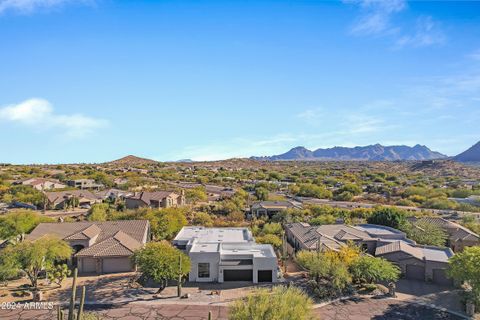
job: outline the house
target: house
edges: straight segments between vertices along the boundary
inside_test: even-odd
[[[185,251],[189,256],[191,260],[191,270],[189,274],[189,281],[194,282],[213,282],[246,281],[255,283],[264,282],[276,282],[278,269],[277,262],[277,258],[271,245],[259,244],[255,243],[252,235],[248,228],[216,228],[194,227],[191,226],[182,228],[172,243],[178,248]]]
[[[291,223],[286,225],[286,239],[296,252],[300,250],[314,250],[318,251],[331,250],[337,251],[348,243],[352,242],[363,249],[365,253],[387,259],[398,266],[407,279],[430,281],[443,285],[452,285],[451,280],[446,277],[445,271],[448,266],[448,259],[453,256],[453,251],[448,248],[443,248],[417,245],[413,240],[407,239],[405,233],[390,227],[367,224],[361,224],[354,226],[339,224],[316,226],[311,226],[306,223]]]
[[[67,181],[68,186],[73,187],[80,189],[94,189],[98,190],[102,188],[104,186],[101,184],[96,183],[94,179],[77,179],[75,180],[71,180]]]
[[[299,203],[291,201],[263,201],[255,203],[251,206],[251,215],[256,217],[267,216],[270,218],[279,213],[288,209],[302,209],[302,205]]]
[[[32,178],[30,179],[24,180],[13,183],[15,184],[28,185],[40,191],[47,190],[62,189],[67,187],[66,185],[54,180],[50,180],[42,178]]]
[[[142,207],[160,208],[164,208],[175,207],[185,205],[185,197],[183,189],[180,194],[170,191],[144,192],[135,193],[134,195],[125,198],[126,204],[126,209],[136,209]]]
[[[448,234],[448,238],[447,245],[455,252],[461,252],[466,247],[475,246],[480,245],[480,236],[467,228],[466,228],[461,225],[443,218],[437,217],[424,217],[418,218],[412,217],[408,220],[413,223],[421,222],[435,225],[441,228]]]
[[[110,189],[103,190],[101,191],[95,192],[95,195],[99,198],[104,200],[108,199],[113,200],[111,201],[120,199],[122,200],[133,195],[135,193],[128,191],[112,188]]]
[[[91,222],[53,223],[40,223],[25,239],[33,241],[47,235],[52,235],[60,238],[69,243],[74,250],[71,264],[77,267],[80,274],[100,274],[136,271],[136,267],[132,262],[131,258],[135,250],[142,248],[143,245],[150,240],[150,223],[146,220],[122,220],[120,221]]]
[[[87,205],[90,206],[96,203],[102,202],[101,200],[91,192],[87,190],[70,190],[66,191],[50,192],[45,192],[47,203],[47,207],[51,209],[63,209],[68,206],[68,202],[73,198],[78,199],[78,206],[83,206]]]

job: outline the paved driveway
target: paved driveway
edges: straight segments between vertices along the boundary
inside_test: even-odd
[[[425,306],[420,305],[394,299],[353,298],[348,300],[340,301],[315,310],[315,314],[322,320],[365,320],[369,319],[382,320],[447,320],[460,320],[465,318]]]

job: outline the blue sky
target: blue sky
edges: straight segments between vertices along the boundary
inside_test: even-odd
[[[248,156],[277,154],[299,145],[310,148],[375,144],[424,144],[435,150],[451,155],[459,153],[480,139],[480,2],[408,2],[400,0],[296,1],[220,1],[0,0],[0,162],[30,163],[103,162],[131,154],[162,160],[192,159],[209,160]]]

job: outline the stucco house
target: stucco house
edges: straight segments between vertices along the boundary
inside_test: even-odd
[[[112,188],[108,189],[106,189],[101,191],[95,192],[95,195],[99,198],[104,200],[108,199],[113,200],[117,200],[121,199],[122,200],[133,195],[134,193],[130,191],[123,190]]]
[[[173,240],[173,244],[178,248],[185,251],[189,256],[191,260],[191,270],[189,274],[189,281],[194,282],[215,282],[244,281],[256,283],[265,282],[276,282],[278,270],[277,258],[271,245],[259,244],[255,243],[252,235],[248,228],[216,228],[194,227],[184,227]]]
[[[267,216],[270,218],[280,212],[284,211],[288,209],[302,209],[301,203],[290,201],[261,201],[253,204],[250,211],[251,215],[256,217]]]
[[[354,243],[370,255],[382,257],[399,266],[404,276],[408,279],[431,281],[438,284],[447,285],[453,283],[446,276],[445,270],[448,266],[448,259],[454,255],[450,248],[443,248],[417,245],[413,240],[407,239],[405,233],[390,227],[367,224],[362,224],[354,226],[339,224],[312,226],[306,223],[292,223],[286,225],[286,234],[287,240],[296,252],[300,250],[338,250],[349,242]]]
[[[146,220],[123,220],[119,221],[91,222],[53,223],[40,223],[25,239],[33,241],[47,235],[54,235],[67,242],[73,247],[74,253],[71,263],[78,268],[79,274],[99,274],[125,272],[135,271],[136,267],[132,262],[131,258],[135,250],[140,249],[144,244],[150,240],[150,223]]]
[[[94,179],[74,179],[76,180],[71,180],[67,181],[68,186],[78,188],[83,190],[84,189],[93,189],[98,190],[104,187],[103,186],[102,184],[96,183]]]
[[[87,190],[67,190],[69,191],[49,192],[45,192],[47,203],[47,207],[51,209],[63,209],[67,206],[67,202],[73,198],[78,199],[78,206],[91,205],[101,202],[102,199],[99,198],[91,192]]]
[[[143,207],[160,208],[164,208],[175,207],[185,205],[185,197],[183,189],[180,194],[172,191],[141,192],[136,193],[130,196],[125,198],[125,201],[127,209],[135,209]]]
[[[42,178],[30,178],[32,179],[28,179],[16,182],[14,184],[28,185],[40,191],[47,190],[62,189],[67,187],[66,185],[59,182],[60,181],[46,179]]]
[[[414,223],[421,222],[435,225],[443,229],[448,235],[448,241],[447,245],[455,252],[461,252],[466,247],[476,246],[480,245],[480,236],[467,228],[466,228],[461,225],[443,218],[437,217],[425,217],[417,218],[413,217],[408,220]]]

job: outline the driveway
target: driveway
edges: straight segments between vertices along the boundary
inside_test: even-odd
[[[353,298],[347,300],[336,302],[320,308],[315,309],[315,314],[319,319],[326,320],[365,320],[369,319],[382,320],[437,320],[461,320],[466,318],[426,306],[416,304],[406,301],[402,301],[394,299]]]

